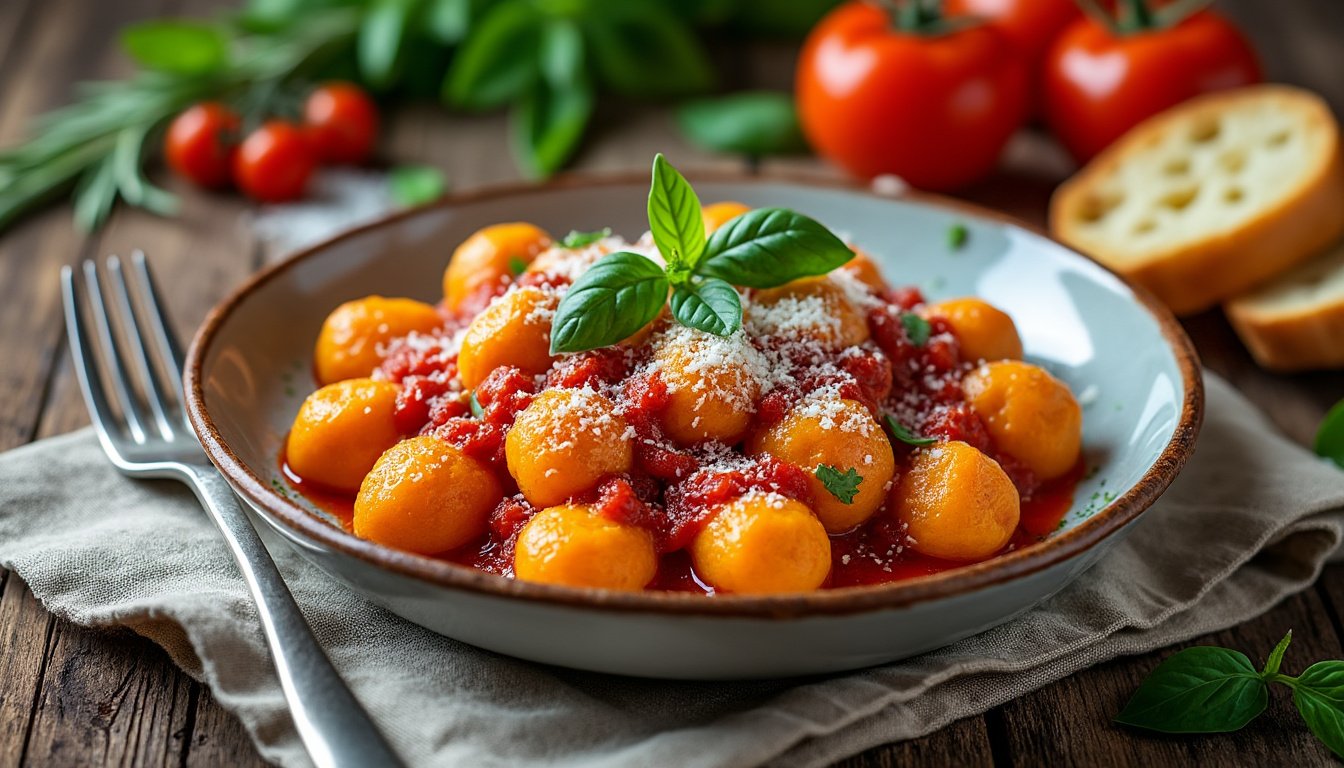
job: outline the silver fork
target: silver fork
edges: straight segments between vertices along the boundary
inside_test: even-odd
[[[270,651],[295,725],[313,762],[323,768],[401,766],[400,761],[323,653],[258,535],[226,481],[209,462],[189,426],[182,404],[182,353],[161,309],[143,253],[135,252],[127,269],[115,255],[106,262],[112,301],[106,302],[95,263],[85,260],[80,271],[63,267],[61,278],[67,332],[78,379],[93,424],[105,453],[120,472],[135,478],[171,478],[188,484],[222,533],[255,602]],[[114,333],[113,322],[120,326],[122,334]]]

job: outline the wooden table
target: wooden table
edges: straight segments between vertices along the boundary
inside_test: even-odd
[[[176,669],[157,646],[127,632],[87,630],[49,615],[16,576],[0,570],[0,765],[260,765],[239,722],[215,703],[208,690]],[[142,248],[153,258],[181,333],[188,336],[207,310],[267,257],[244,226],[249,207],[239,199],[179,189],[187,206],[179,220],[161,220],[139,212],[119,211],[104,231],[90,238],[75,234],[67,207],[52,209],[0,238],[0,451],[80,427],[87,422],[71,373],[59,308],[56,272],[79,259]],[[1279,691],[1266,716],[1236,735],[1170,739],[1117,728],[1110,721],[1140,680],[1168,651],[1106,663],[922,739],[878,748],[845,762],[849,765],[1185,764],[1322,764],[1330,761]],[[129,21],[156,16],[207,15],[220,0],[5,0],[0,3],[0,146],[19,140],[30,117],[70,100],[75,81],[128,73],[111,32]],[[1264,55],[1270,78],[1305,85],[1325,94],[1339,112],[1344,112],[1344,5],[1335,0],[1269,4],[1252,0],[1219,3],[1243,24]],[[392,115],[388,129],[389,159],[435,163],[448,171],[458,189],[515,178],[501,117],[453,117],[427,105]],[[1344,393],[1344,372],[1274,377],[1255,368],[1219,313],[1209,313],[1186,322],[1207,366],[1230,379],[1296,441],[1308,442],[1325,409]],[[1193,642],[1229,645],[1261,658],[1290,627],[1296,634],[1289,669],[1315,659],[1343,657],[1344,566],[1328,568],[1318,584],[1244,625]],[[666,151],[682,168],[739,167],[740,162],[693,151],[677,136],[664,109],[603,107],[575,167],[595,171],[646,167],[654,151]],[[1068,171],[1068,164],[1046,139],[1027,135],[1009,148],[1003,175],[966,196],[1040,224],[1050,187]],[[726,45],[715,56],[734,85],[789,86],[792,53],[786,47],[741,49]],[[777,163],[828,175],[824,166],[807,158]]]

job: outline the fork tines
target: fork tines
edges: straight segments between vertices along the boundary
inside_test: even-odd
[[[182,404],[181,349],[169,328],[143,254],[136,250],[126,266],[117,256],[108,257],[103,275],[92,260],[86,260],[77,268],[63,267],[61,277],[67,331],[79,382],[93,421],[107,447],[125,446],[126,440],[138,446],[173,441],[190,434]]]

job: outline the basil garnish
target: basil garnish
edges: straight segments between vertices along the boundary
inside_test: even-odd
[[[685,283],[676,287],[671,298],[672,315],[680,324],[720,336],[727,336],[740,329],[742,317],[740,298],[736,290],[729,284],[716,278],[707,278],[699,281]]]
[[[578,352],[611,345],[630,336],[658,316],[671,291],[672,317],[682,325],[725,337],[741,329],[742,305],[734,285],[758,288],[775,287],[802,277],[825,274],[848,261],[853,254],[835,235],[814,220],[788,210],[770,207],[736,216],[706,241],[699,198],[689,183],[660,153],[654,159],[647,210],[653,239],[667,266],[663,268],[643,256],[623,251],[603,258],[582,274],[561,300],[553,322],[551,354]],[[568,236],[561,245],[572,247]]]

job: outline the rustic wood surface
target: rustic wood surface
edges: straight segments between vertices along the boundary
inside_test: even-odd
[[[261,765],[239,723],[213,701],[208,690],[178,671],[158,647],[128,632],[94,631],[48,615],[17,576],[0,571],[0,766],[145,765]],[[0,239],[0,451],[87,423],[72,377],[59,312],[56,276],[60,266],[84,258],[141,248],[151,254],[181,334],[189,335],[209,307],[262,262],[263,253],[246,232],[247,204],[235,198],[184,191],[185,212],[171,222],[120,210],[106,230],[91,238],[75,234],[66,208],[50,209]],[[844,765],[1022,765],[1321,764],[1331,761],[1278,693],[1267,715],[1237,735],[1173,739],[1117,728],[1109,721],[1141,678],[1171,650],[1107,663],[919,740],[881,747],[846,761]],[[111,31],[130,21],[156,16],[209,14],[221,0],[3,0],[0,4],[0,147],[20,139],[31,116],[69,100],[75,81],[127,73]],[[1313,87],[1344,113],[1344,4],[1334,0],[1275,3],[1224,0],[1219,6],[1242,23],[1263,53],[1270,78]],[[451,117],[428,105],[390,115],[386,159],[436,163],[448,171],[458,189],[515,178],[500,117]],[[1211,312],[1186,323],[1207,365],[1230,379],[1292,438],[1307,443],[1326,408],[1344,393],[1344,373],[1274,376],[1255,368],[1220,315]],[[1297,631],[1293,659],[1341,657],[1344,567],[1330,567],[1317,585],[1242,626],[1192,642],[1225,644],[1262,657],[1289,627]],[[684,168],[741,167],[736,161],[693,151],[675,134],[664,109],[606,106],[575,166],[582,171],[644,168],[654,150],[668,151]],[[1040,224],[1050,189],[1070,167],[1045,138],[1026,135],[1009,148],[1002,175],[966,196]],[[784,46],[750,49],[726,46],[716,57],[735,83],[788,87],[792,53]],[[832,174],[813,159],[797,159],[765,164]]]

